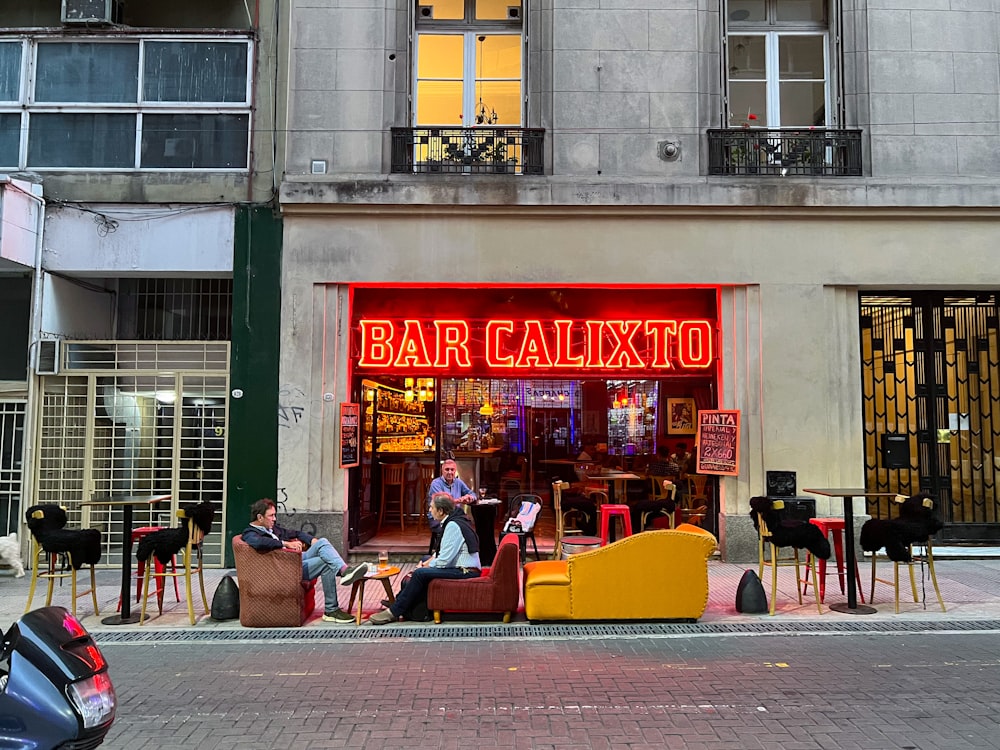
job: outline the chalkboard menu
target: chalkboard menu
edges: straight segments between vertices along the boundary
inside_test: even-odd
[[[360,405],[356,403],[341,403],[340,408],[340,427],[341,431],[340,440],[341,446],[340,464],[341,468],[351,468],[359,465],[360,427]]]
[[[737,475],[739,470],[739,438],[740,412],[736,410],[699,410],[697,416],[697,474]]]

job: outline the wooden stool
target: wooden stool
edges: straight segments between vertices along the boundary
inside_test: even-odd
[[[841,593],[845,591],[844,537],[845,531],[845,522],[842,517],[811,518],[808,522],[819,528],[826,538],[833,534],[833,544]],[[825,601],[825,588],[827,561],[823,559],[818,559],[819,597],[821,602]],[[857,588],[861,603],[865,602],[862,590],[859,567],[855,559],[855,576],[857,583]],[[810,582],[807,576],[802,582],[802,593],[806,594]],[[810,555],[807,552],[807,568]]]
[[[395,487],[397,491],[398,510],[401,530],[405,531],[404,488],[404,464],[381,464],[382,473],[381,482],[381,500],[379,509],[378,524],[376,533],[380,532],[386,513],[388,504],[387,489]]]
[[[603,546],[609,543],[610,533],[610,527],[612,522],[612,518],[616,516],[621,518],[623,529],[623,536],[629,536],[633,534],[631,524],[630,509],[628,505],[622,504],[612,504],[604,503],[599,508],[600,537]]]

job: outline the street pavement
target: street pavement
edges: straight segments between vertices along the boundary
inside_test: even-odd
[[[829,604],[844,600],[835,575],[828,578],[826,603],[819,614],[810,596],[799,605],[792,570],[780,570],[777,616],[740,614],[734,608],[736,584],[747,566],[709,562],[710,593],[706,613],[697,624],[619,623],[530,624],[520,614],[507,626],[493,618],[451,617],[443,625],[408,623],[379,627],[329,624],[315,616],[303,629],[247,630],[237,620],[217,622],[202,612],[192,628],[184,602],[176,603],[168,586],[165,611],[142,626],[110,626],[100,620],[114,611],[121,577],[115,569],[98,570],[99,617],[93,614],[89,595],[78,600],[79,616],[107,656],[121,707],[105,747],[223,750],[246,747],[625,748],[786,749],[959,750],[1000,746],[1000,559],[952,559],[937,557],[937,573],[947,610],[941,613],[928,580],[919,581],[920,602],[903,600],[896,615],[888,587],[880,587],[874,615],[856,616],[829,611]],[[0,623],[5,629],[24,611],[29,581],[0,574]],[[378,610],[381,586],[367,586],[365,613]],[[209,604],[217,585],[227,570],[206,571]],[[68,585],[56,590],[53,604],[69,606]],[[44,605],[44,591],[36,593],[33,607]],[[349,591],[342,587],[339,601],[346,607]],[[866,595],[868,570],[861,566]]]
[[[592,638],[570,636],[531,640],[453,640],[440,628],[440,638],[310,643],[278,640],[264,643],[103,644],[120,700],[118,716],[104,747],[138,750],[269,748],[531,748],[685,748],[689,750],[847,750],[965,750],[1000,747],[1000,652],[997,632],[827,635],[700,635]]]

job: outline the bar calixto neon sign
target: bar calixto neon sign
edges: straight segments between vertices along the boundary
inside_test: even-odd
[[[602,373],[624,372],[635,375],[650,375],[709,368],[715,359],[714,328],[712,321],[701,319],[628,319],[606,320],[540,319],[495,319],[475,321],[448,319],[364,319],[358,321],[356,331],[356,365],[360,370],[387,372],[433,371],[454,374],[471,374],[527,372]]]

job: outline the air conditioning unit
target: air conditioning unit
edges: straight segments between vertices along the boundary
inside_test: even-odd
[[[95,25],[120,23],[122,4],[120,0],[62,0],[61,20],[63,24],[84,24]]]
[[[42,339],[37,342],[37,351],[35,367],[37,375],[55,375],[59,373],[60,357],[60,340],[56,339]]]

